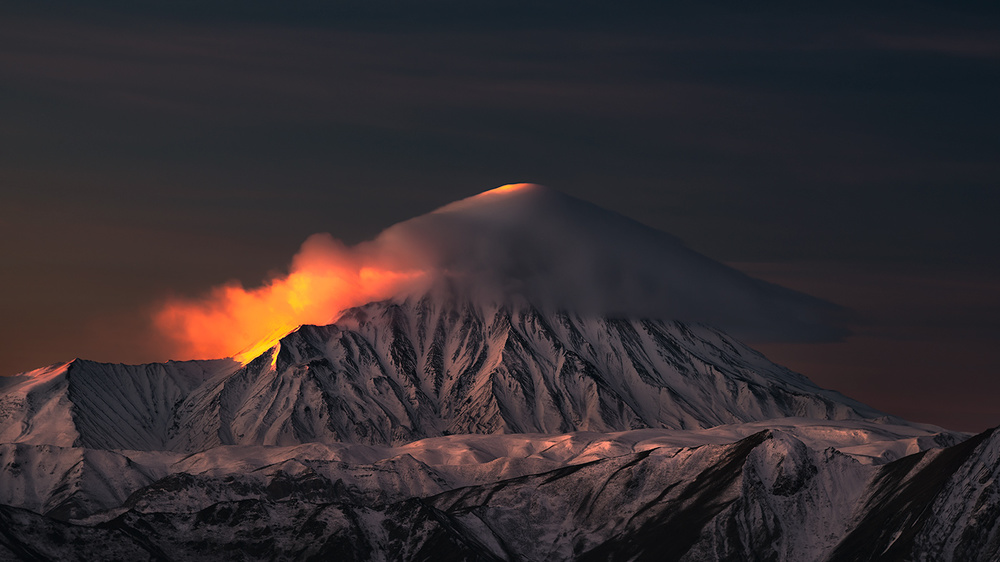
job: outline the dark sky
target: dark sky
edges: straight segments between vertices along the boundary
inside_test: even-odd
[[[1000,424],[1000,227],[1000,17],[996,12],[919,3],[834,3],[808,11],[780,2],[749,8],[719,2],[677,9],[650,2],[373,2],[89,2],[85,11],[68,3],[44,2],[0,14],[0,312],[0,371],[7,375],[74,357],[133,362],[167,359],[148,325],[148,315],[168,294],[196,295],[233,278],[251,286],[284,267],[308,235],[325,231],[350,244],[369,239],[391,224],[501,184],[526,181],[549,185],[678,236],[694,249],[766,279],[834,301],[858,313],[853,336],[839,343],[758,345],[772,358],[869,404],[913,420],[973,431]]]

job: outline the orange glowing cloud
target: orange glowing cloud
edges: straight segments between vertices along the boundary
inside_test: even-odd
[[[176,344],[176,353],[189,358],[215,358],[232,356],[243,362],[253,359],[274,345],[278,339],[303,324],[327,324],[333,322],[344,309],[393,296],[403,288],[424,276],[423,271],[397,268],[369,257],[356,248],[348,248],[327,234],[319,234],[309,238],[294,259],[288,276],[274,278],[257,288],[247,289],[235,282],[213,289],[209,295],[198,299],[169,299],[154,317],[155,326]]]

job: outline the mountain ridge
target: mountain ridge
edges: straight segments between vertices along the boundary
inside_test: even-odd
[[[880,559],[889,546],[903,559],[931,552],[940,560],[990,560],[1000,526],[988,514],[1000,508],[993,480],[969,479],[967,474],[996,474],[1000,440],[994,430],[945,448],[920,451],[894,460],[869,463],[813,439],[853,440],[859,430],[912,436],[912,427],[882,428],[870,422],[829,422],[824,429],[807,420],[790,420],[781,428],[733,426],[734,436],[692,445],[685,436],[666,430],[641,430],[614,435],[451,436],[419,441],[397,449],[320,447],[223,447],[192,456],[151,454],[122,462],[120,454],[96,450],[85,455],[91,471],[124,473],[117,488],[101,491],[82,485],[71,495],[55,490],[46,513],[0,505],[0,557],[84,559],[97,553],[137,552],[142,556],[207,560],[235,550],[256,559],[321,559],[336,556],[357,560],[424,559],[447,556],[463,559],[524,560],[606,559],[628,553],[630,558],[684,560],[774,559],[778,561]],[[22,462],[41,446],[25,445],[14,460],[0,447],[0,469],[10,471],[11,461]],[[967,500],[980,506],[973,525],[962,524]],[[956,527],[964,530],[942,540],[937,534]]]
[[[677,322],[582,316],[563,311],[548,313],[528,304],[477,303],[467,299],[428,296],[378,302],[349,310],[329,326],[303,326],[281,339],[278,345],[241,367],[223,360],[125,366],[77,360],[55,369],[45,369],[10,386],[0,398],[0,438],[5,441],[112,449],[200,451],[218,445],[245,444],[286,445],[312,441],[393,444],[453,433],[564,433],[570,431],[617,431],[647,427],[686,429],[793,416],[832,419],[884,418],[888,415],[815,385],[711,327]]]

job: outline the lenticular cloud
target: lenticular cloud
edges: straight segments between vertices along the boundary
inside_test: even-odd
[[[178,345],[176,351],[193,359],[234,355],[247,360],[270,346],[274,339],[302,324],[325,324],[336,320],[342,310],[377,300],[409,296],[439,285],[473,299],[524,299],[541,308],[570,309],[578,313],[683,320],[707,323],[741,337],[759,341],[814,341],[841,338],[843,311],[830,303],[753,278],[686,248],[678,239],[617,214],[545,187],[529,184],[516,184],[491,190],[390,227],[372,241],[348,248],[324,233],[308,239],[293,260],[288,275],[269,280],[259,287],[247,289],[235,283],[216,288],[200,299],[172,299],[163,306],[154,320],[162,332]]]

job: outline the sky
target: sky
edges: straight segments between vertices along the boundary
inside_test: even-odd
[[[750,342],[771,358],[856,399],[908,419],[974,432],[1000,423],[1000,227],[1000,14],[987,8],[925,3],[839,3],[806,9],[787,3],[723,3],[430,1],[314,2],[96,2],[81,9],[59,0],[0,10],[0,342],[0,373],[10,374],[77,357],[113,362],[161,361],[171,358],[151,320],[169,299],[195,297],[232,280],[251,287],[284,270],[307,238],[323,232],[348,245],[372,239],[384,228],[465,197],[512,182],[538,182],[672,234],[697,251],[756,276],[842,305],[855,313],[850,335],[836,342]]]

